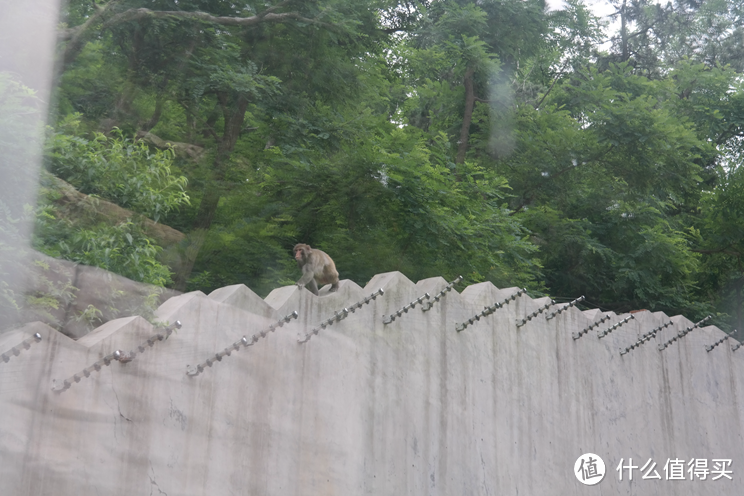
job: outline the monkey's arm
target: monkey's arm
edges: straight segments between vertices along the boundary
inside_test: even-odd
[[[309,263],[303,267],[303,273],[302,277],[298,280],[296,284],[301,287],[307,285],[310,281],[314,279],[314,273]]]

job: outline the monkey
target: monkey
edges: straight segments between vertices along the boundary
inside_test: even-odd
[[[332,259],[324,252],[318,249],[312,249],[308,244],[297,244],[293,251],[299,267],[303,273],[302,277],[296,283],[300,289],[305,287],[314,294],[318,296],[318,284],[322,285],[330,283],[332,284],[330,291],[334,292],[338,290],[339,280],[338,273]]]

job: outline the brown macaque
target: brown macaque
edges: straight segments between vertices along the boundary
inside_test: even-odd
[[[317,249],[312,249],[308,244],[297,244],[294,248],[294,254],[298,264],[298,267],[302,270],[303,274],[296,284],[301,288],[305,287],[314,294],[318,296],[318,285],[332,284],[330,291],[333,292],[337,291],[339,283],[339,279],[337,270],[333,261],[325,252]]]

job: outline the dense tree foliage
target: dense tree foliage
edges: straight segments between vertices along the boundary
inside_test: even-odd
[[[558,10],[548,10],[543,0],[432,1],[334,0],[254,2],[243,0],[70,0],[59,34],[55,124],[48,152],[49,171],[81,190],[183,231],[187,240],[162,252],[135,221],[111,227],[73,222],[53,212],[53,198],[42,205],[36,243],[48,253],[111,268],[136,279],[205,291],[242,282],[261,294],[298,279],[290,248],[299,241],[324,249],[334,258],[341,276],[363,284],[374,274],[397,269],[413,279],[464,274],[467,282],[492,281],[498,286],[527,286],[531,291],[568,299],[587,294],[590,305],[620,311],[645,308],[695,316],[715,312],[719,326],[742,325],[744,175],[741,171],[744,128],[743,56],[744,10],[735,0],[677,1],[662,6],[648,0],[614,0],[617,30],[608,29],[578,0],[569,0]],[[64,220],[66,231],[53,227]]]

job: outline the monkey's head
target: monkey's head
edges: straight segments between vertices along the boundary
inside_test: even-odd
[[[297,244],[294,248],[295,259],[300,263],[306,262],[308,257],[312,250],[310,246],[306,244]]]

